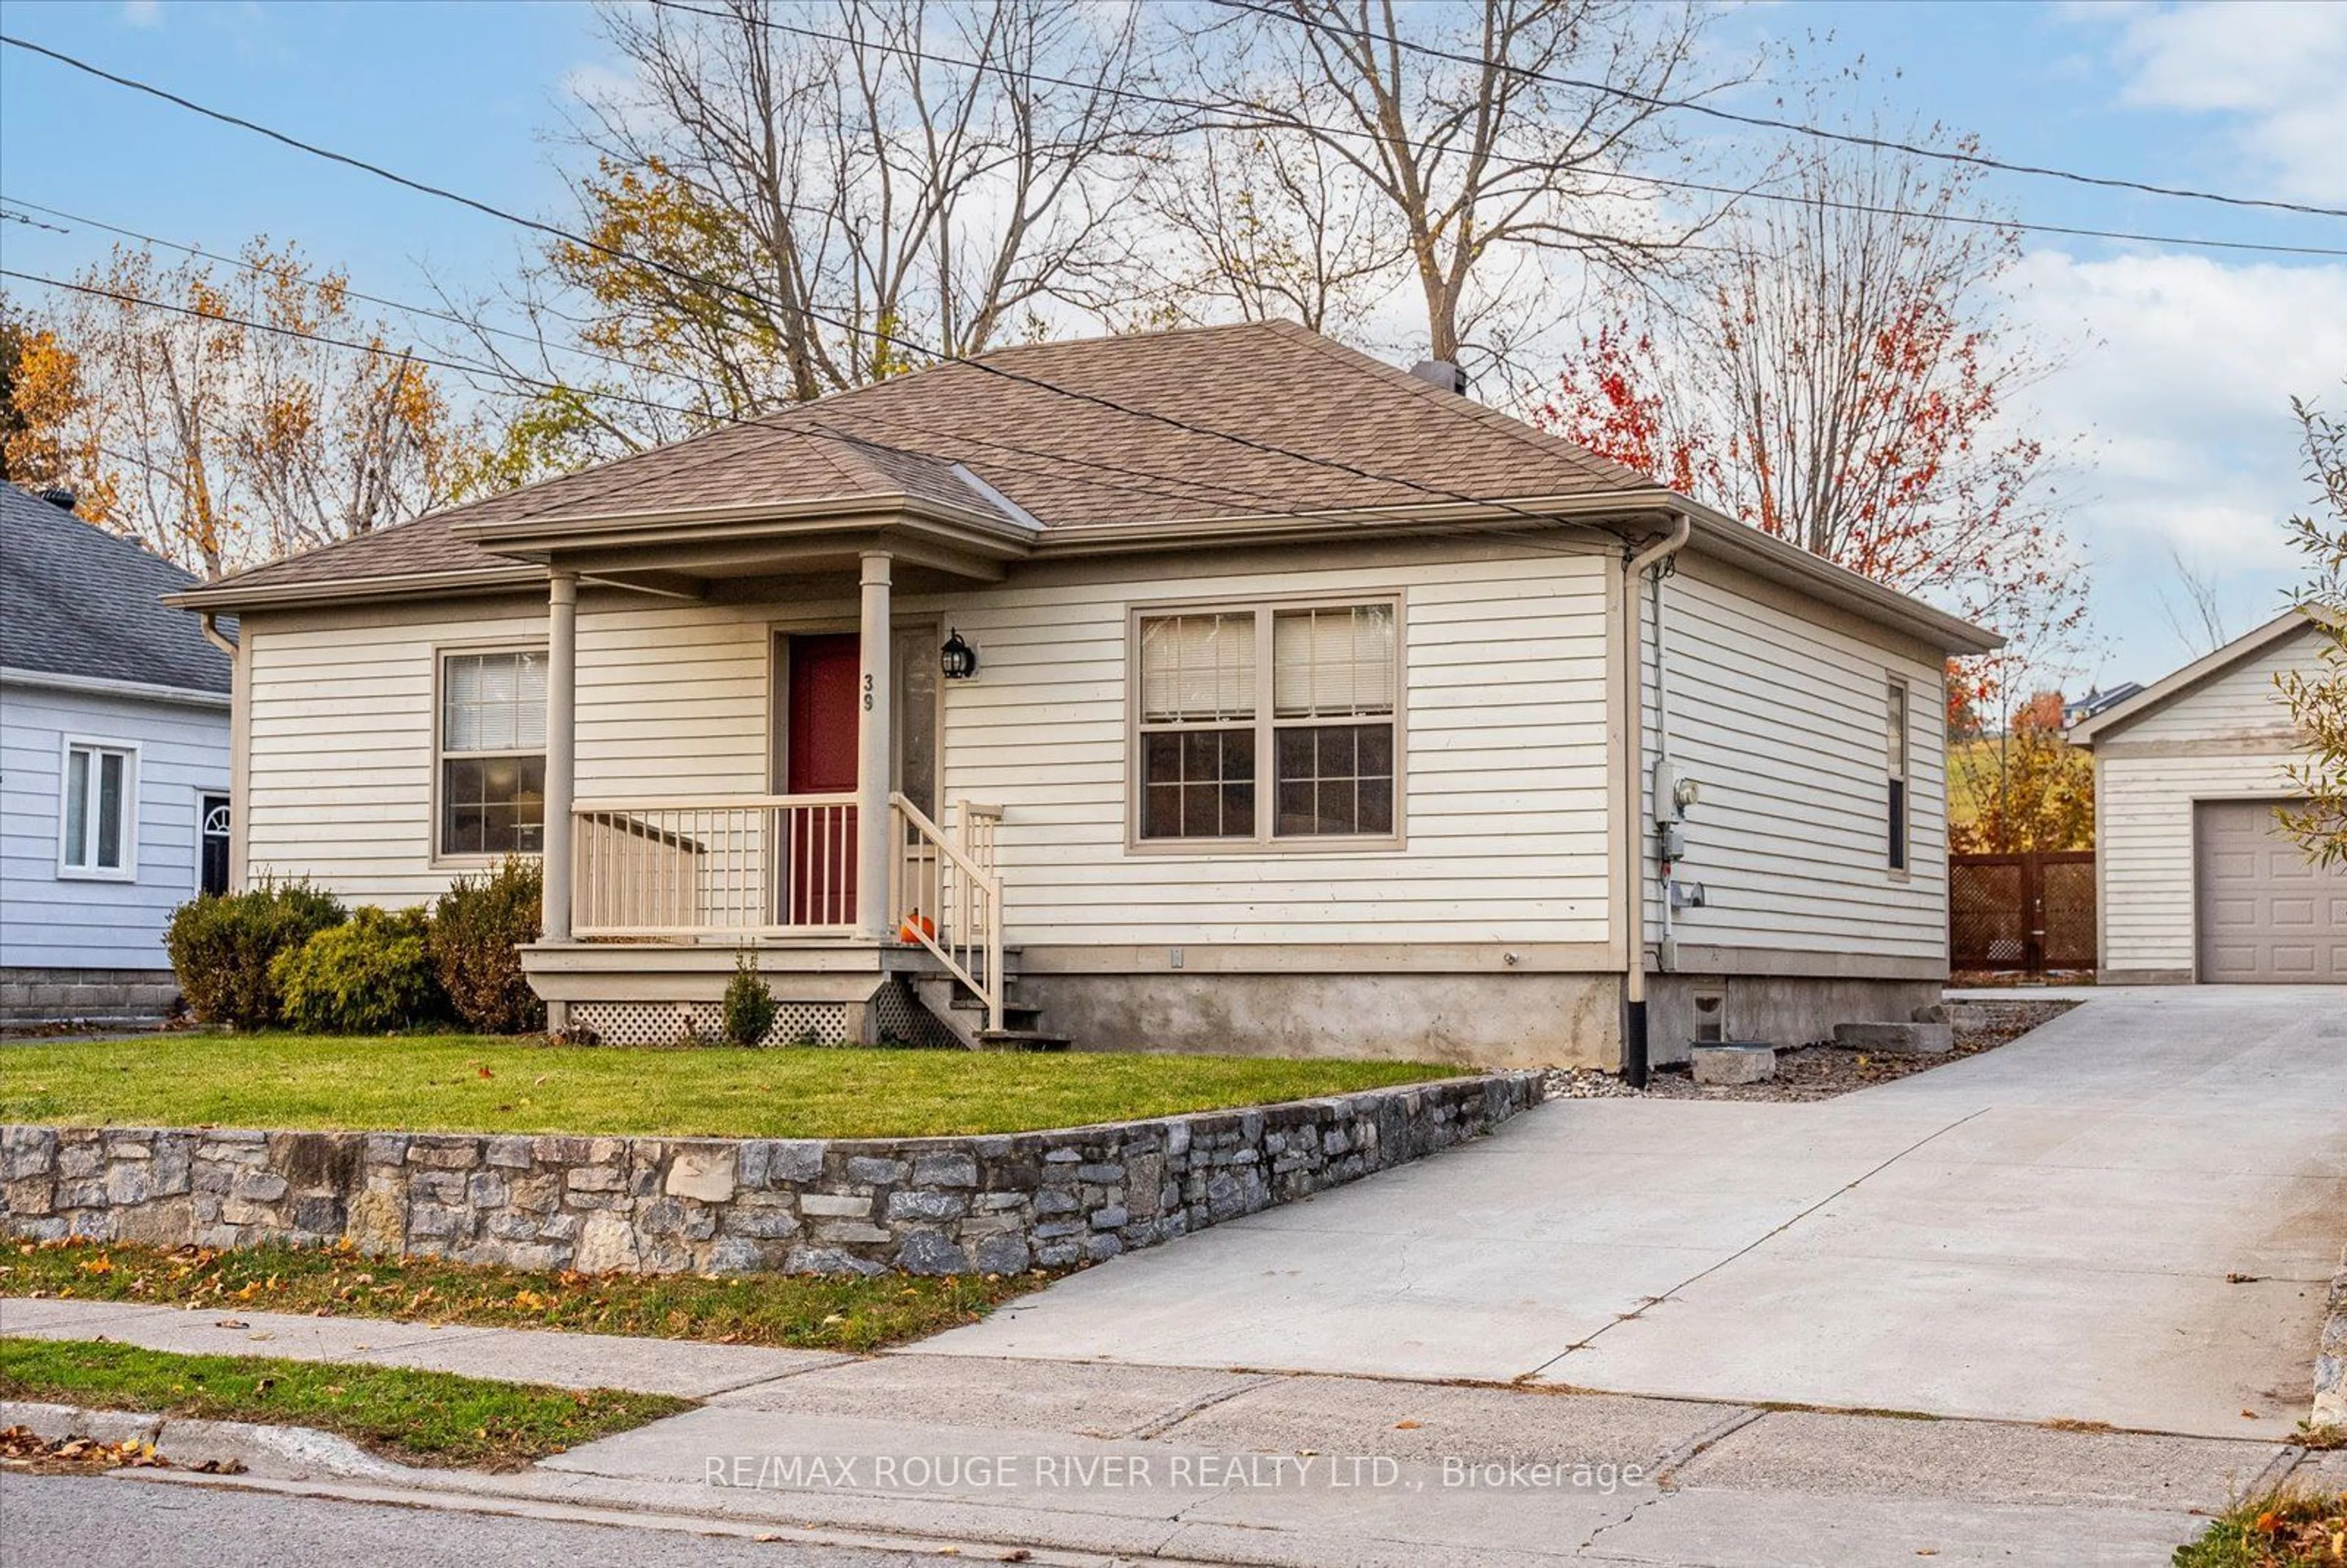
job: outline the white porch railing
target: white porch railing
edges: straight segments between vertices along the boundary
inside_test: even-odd
[[[851,794],[580,802],[573,809],[573,932],[582,938],[675,938],[719,936],[848,935],[856,929],[856,797]]]
[[[851,794],[581,801],[573,807],[572,930],[580,938],[663,940],[854,936],[858,930],[858,798]],[[1003,1023],[1001,892],[995,855],[1001,807],[964,803],[949,808],[950,833],[902,796],[891,795],[887,929],[894,939],[923,946],[986,1004],[989,1030]]]
[[[895,913],[898,938],[923,945],[986,1005],[989,1030],[1001,1030],[1006,999],[1002,975],[1001,887],[995,862],[996,833],[1003,813],[999,806],[962,803],[952,808],[955,822],[950,835],[899,793],[891,796],[899,853],[893,856],[889,907]]]

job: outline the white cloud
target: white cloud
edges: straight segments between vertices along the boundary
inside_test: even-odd
[[[160,0],[123,0],[121,14],[124,23],[132,27],[144,30],[161,26],[163,20]]]
[[[2179,5],[2096,8],[2070,13],[2116,25],[2116,55],[2129,74],[2119,101],[2132,107],[2237,117],[2233,138],[2240,151],[2286,195],[2319,201],[2347,197],[2347,5],[2304,0],[2219,0]]]
[[[2166,629],[2159,595],[2175,593],[2169,549],[2221,579],[2241,630],[2272,612],[2275,594],[2298,570],[2278,522],[2308,503],[2291,396],[2347,403],[2347,266],[2229,265],[2195,256],[2138,255],[2089,262],[2049,251],[2028,255],[2008,280],[2018,330],[2040,342],[2093,341],[2025,396],[2022,418],[2046,432],[2088,431],[2087,465],[2070,526],[2093,561],[2096,622],[2122,649],[2121,673],[2157,673],[2181,653]]]

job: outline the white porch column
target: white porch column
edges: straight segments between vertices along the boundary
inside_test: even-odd
[[[575,775],[575,681],[577,576],[572,571],[554,570],[549,576],[546,743],[542,843],[543,893],[542,932],[545,941],[569,940],[572,928],[573,808]]]
[[[887,897],[889,880],[891,737],[891,558],[884,551],[868,551],[861,556],[861,597],[858,758],[858,800],[857,923],[864,936],[884,939],[889,935]]]

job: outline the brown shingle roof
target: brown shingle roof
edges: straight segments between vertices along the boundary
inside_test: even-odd
[[[1023,345],[908,374],[438,514],[250,571],[220,585],[259,588],[490,568],[511,563],[453,534],[450,525],[663,511],[709,505],[900,496],[970,508],[992,504],[952,471],[959,463],[1045,526],[1184,521],[1657,488],[1644,477],[1292,323],[1275,322]]]

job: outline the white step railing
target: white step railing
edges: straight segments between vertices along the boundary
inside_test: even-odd
[[[962,803],[953,808],[954,825],[950,835],[900,794],[891,796],[896,826],[889,906],[899,939],[925,947],[986,1006],[989,1030],[1002,1030],[1007,992],[1002,977],[1001,887],[995,862],[996,832],[1002,816],[1001,807]]]
[[[857,800],[853,794],[721,797],[699,800],[603,800],[580,802],[573,809],[573,931],[589,938],[664,938],[851,934],[856,929]]]

